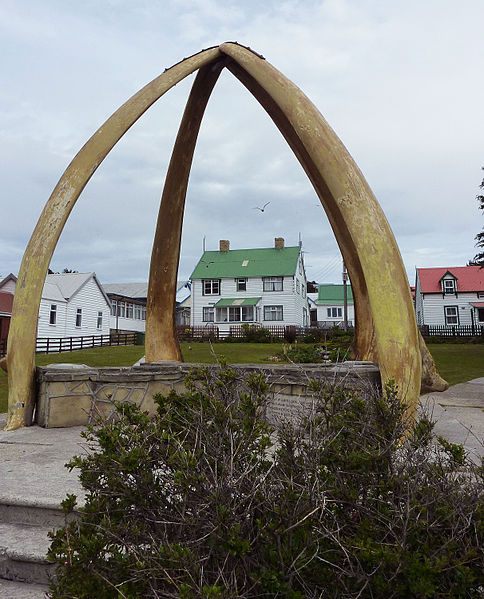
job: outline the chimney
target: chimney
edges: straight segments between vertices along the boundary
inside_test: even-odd
[[[230,249],[230,241],[228,240],[220,240],[219,243],[219,251],[222,252],[228,252]]]
[[[284,249],[284,245],[285,243],[284,238],[280,237],[276,237],[275,240],[275,249]]]

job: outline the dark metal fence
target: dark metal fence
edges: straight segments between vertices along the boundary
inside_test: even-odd
[[[444,325],[420,325],[419,329],[424,337],[444,337],[448,338],[469,337],[477,337],[481,336],[484,337],[484,325],[475,325],[446,326]]]
[[[257,340],[261,341],[302,339],[307,339],[311,342],[323,341],[337,335],[341,335],[343,331],[338,327],[325,328],[309,327],[297,327],[293,325],[275,325],[264,327],[257,325],[249,324],[251,325],[231,325],[228,330],[222,330],[216,325],[196,326],[192,327],[188,326],[181,326],[177,327],[177,336],[180,341],[187,341],[191,340],[198,341],[208,340],[215,341],[230,339],[237,340]],[[352,327],[348,332],[352,334]]]
[[[37,338],[36,349],[36,353],[54,353],[67,352],[97,347],[112,346],[120,346],[135,345],[137,340],[137,335],[134,331],[130,333],[116,333],[105,335],[79,336],[60,338]]]

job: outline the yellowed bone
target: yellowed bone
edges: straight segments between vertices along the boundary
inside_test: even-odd
[[[228,66],[259,101],[276,123],[309,176],[327,214],[346,263],[352,284],[357,312],[356,322],[358,330],[355,349],[358,358],[375,360],[379,365],[383,383],[393,380],[397,383],[401,399],[408,405],[410,415],[415,412],[420,391],[421,373],[421,357],[415,315],[406,274],[397,244],[387,221],[367,182],[342,143],[320,113],[299,88],[267,62],[245,48],[232,44],[221,44],[221,51],[231,57],[242,70]]]
[[[165,181],[157,222],[150,266],[147,308],[145,358],[148,363],[170,360],[183,360],[176,335],[175,312],[176,288],[185,200],[191,166],[197,138],[204,112],[214,86],[223,67],[223,60],[216,65],[209,65],[200,69],[193,86],[183,116],[175,143]]]
[[[423,359],[424,379],[436,388],[446,385],[438,375],[430,355],[418,333],[407,280],[397,245],[384,214],[360,171],[339,139],[315,107],[299,89],[259,55],[237,44],[226,43],[183,60],[147,85],[117,110],[83,147],[65,171],[45,207],[25,252],[18,278],[8,344],[9,394],[9,416],[7,428],[12,429],[31,423],[34,394],[34,365],[37,318],[44,281],[53,252],[66,221],[83,188],[104,158],[135,121],[163,94],[189,74],[200,68],[184,115],[173,153],[162,199],[152,255],[148,301],[147,340],[147,361],[181,359],[175,335],[173,312],[184,203],[193,153],[203,112],[219,73],[221,56],[225,54],[224,63],[264,107],[282,133],[311,180],[332,227],[349,271],[355,296],[356,326],[355,348],[358,358],[373,360],[379,364],[383,382],[393,380],[398,384],[401,399],[407,404],[410,417],[415,413],[419,392]]]
[[[9,393],[7,431],[31,424],[34,403],[34,386],[35,352],[37,320],[43,285],[53,253],[66,221],[81,192],[99,165],[118,141],[151,105],[181,80],[201,67],[216,60],[220,55],[219,48],[213,48],[201,52],[173,66],[144,87],[124,104],[102,125],[77,154],[58,182],[41,215],[26,249],[19,272],[13,306],[8,342]]]

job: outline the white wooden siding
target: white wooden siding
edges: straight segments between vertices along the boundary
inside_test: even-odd
[[[309,326],[310,322],[308,298],[307,297],[307,280],[305,272],[303,257],[300,254],[298,261],[295,278],[299,283],[299,289],[300,293],[295,292],[295,306],[294,323],[298,326]],[[307,321],[304,323],[304,310],[307,310]]]
[[[455,306],[458,308],[459,320],[459,325],[472,325],[472,318],[471,314],[472,308],[469,304],[479,301],[483,301],[477,298],[477,292],[472,293],[464,293],[452,294],[443,295],[438,293],[432,294],[423,294],[422,301],[422,324],[431,325],[445,325],[444,307],[449,306]]]
[[[110,326],[111,330],[115,332],[116,330],[141,332],[145,332],[146,321],[142,320],[110,315]]]
[[[66,317],[67,303],[66,301],[62,302],[58,300],[53,300],[42,298],[39,311],[37,333],[37,337],[46,338],[60,338],[66,336]],[[56,320],[56,325],[50,325],[50,315],[51,305],[56,305],[57,309]]]
[[[326,304],[317,304],[317,318],[318,322],[324,322],[336,325],[344,322],[344,306],[341,304],[328,303]],[[348,323],[350,326],[354,325],[355,321],[354,304],[348,302]],[[342,316],[340,317],[329,317],[327,313],[327,308],[340,308]]]
[[[73,297],[69,299],[66,312],[66,325],[65,336],[104,335],[110,334],[110,306],[93,278],[91,278],[81,287]],[[81,327],[76,327],[76,318],[77,308],[82,308],[82,320]],[[101,330],[97,328],[97,323],[98,311],[103,313],[102,326]]]
[[[424,313],[422,297],[421,292],[421,285],[419,275],[417,270],[416,280],[415,295],[415,305],[417,324],[420,325],[424,324]]]
[[[215,305],[220,299],[229,298],[248,298],[261,297],[256,310],[256,321],[264,326],[279,325],[292,325],[303,326],[303,308],[307,309],[309,325],[309,310],[306,291],[306,278],[302,262],[302,275],[299,271],[299,261],[295,276],[289,276],[283,277],[283,291],[277,292],[271,292],[263,291],[263,277],[247,277],[246,291],[237,291],[235,278],[225,278],[221,279],[220,295],[202,295],[202,280],[194,280],[192,284],[191,326],[201,326],[213,324],[219,327],[220,331],[228,331],[231,326],[243,324],[239,322],[225,323],[207,323],[203,321],[203,308]],[[273,306],[283,306],[283,321],[264,321],[264,306]],[[299,280],[300,286],[300,294],[295,293],[295,277]],[[301,291],[301,285],[304,285],[304,295]]]

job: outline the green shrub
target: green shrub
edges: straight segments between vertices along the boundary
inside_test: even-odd
[[[78,467],[87,496],[82,518],[54,534],[49,556],[58,563],[57,580],[51,584],[51,597],[106,598],[122,597],[241,598],[257,597],[304,598],[401,598],[479,597],[484,584],[482,554],[483,515],[482,494],[482,470],[469,461],[459,446],[433,439],[431,420],[421,417],[412,435],[405,438],[404,410],[391,386],[383,395],[365,395],[313,381],[309,384],[316,401],[315,415],[296,424],[288,423],[275,433],[262,418],[267,400],[267,385],[259,374],[242,380],[235,370],[223,367],[217,375],[210,369],[195,370],[187,382],[188,392],[156,397],[159,413],[152,419],[131,404],[118,405],[118,419],[85,433],[92,453],[74,459],[69,467]],[[75,507],[72,496],[65,503],[66,513]]]
[[[247,342],[256,343],[267,343],[272,341],[272,337],[270,331],[266,328],[252,325],[244,324],[242,327],[244,335],[243,341]]]
[[[343,343],[330,341],[323,344],[319,344],[300,346],[296,345],[291,347],[276,355],[280,360],[298,363],[306,363],[339,362],[350,359],[351,355],[350,348]]]
[[[321,363],[327,360],[329,356],[329,352],[327,351],[325,346],[319,345],[315,345],[311,346],[301,346],[289,347],[278,356],[283,360],[298,363]]]

